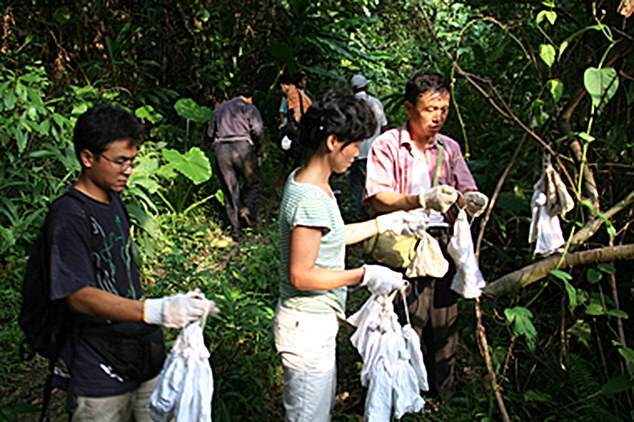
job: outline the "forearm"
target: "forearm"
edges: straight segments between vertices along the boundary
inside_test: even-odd
[[[66,300],[71,309],[77,312],[110,320],[123,321],[143,321],[143,302],[136,300],[124,298],[102,290],[92,287],[84,287],[69,296]]]
[[[418,195],[410,195],[393,192],[380,192],[370,198],[370,203],[374,210],[381,213],[399,210],[408,210],[420,208],[420,205]]]
[[[345,270],[339,270],[325,269],[314,266],[308,269],[290,269],[289,274],[291,283],[296,289],[305,291],[326,290],[330,290],[346,286],[353,286],[360,283],[364,274],[364,268],[360,267],[355,269]]]
[[[377,229],[378,227],[375,219],[374,219],[363,222],[348,224],[345,226],[346,234],[346,245],[357,243],[367,239],[377,234],[378,230]]]

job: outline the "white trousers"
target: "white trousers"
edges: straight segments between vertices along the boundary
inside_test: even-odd
[[[338,321],[335,314],[314,314],[302,312],[278,306],[274,321],[274,333],[276,349],[282,360],[284,371],[284,387],[283,400],[287,422],[328,422],[334,403],[336,387],[336,337],[338,329]]]

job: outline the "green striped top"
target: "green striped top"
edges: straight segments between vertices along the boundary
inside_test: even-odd
[[[334,312],[344,318],[347,288],[343,287],[327,291],[301,291],[294,288],[291,284],[289,278],[289,248],[291,231],[297,226],[320,228],[322,233],[316,265],[321,268],[341,270],[345,268],[345,231],[343,219],[335,199],[327,195],[322,189],[315,185],[296,182],[294,178],[296,169],[289,176],[285,185],[282,202],[280,208],[279,224],[280,234],[280,301],[282,306],[299,311],[311,313],[330,313]]]

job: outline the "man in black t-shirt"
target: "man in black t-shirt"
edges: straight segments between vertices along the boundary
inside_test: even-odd
[[[138,272],[133,259],[128,214],[118,194],[123,191],[130,176],[143,130],[142,125],[127,111],[108,105],[99,105],[85,112],[76,123],[73,140],[76,153],[82,167],[82,173],[74,186],[51,206],[47,222],[47,239],[50,255],[51,300],[64,300],[68,308],[69,331],[61,353],[62,367],[56,368],[56,374],[66,375],[72,421],[149,421],[149,398],[165,357],[162,334],[158,326],[181,327],[208,314],[218,312],[214,304],[196,292],[155,299],[144,299]]]

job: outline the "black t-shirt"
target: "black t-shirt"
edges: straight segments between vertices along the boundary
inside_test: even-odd
[[[129,223],[123,204],[117,194],[111,193],[109,203],[105,204],[90,198],[75,189],[71,188],[79,196],[89,212],[90,220],[89,224],[81,204],[66,194],[52,204],[48,217],[47,236],[50,249],[51,300],[63,299],[84,287],[95,287],[122,297],[138,299],[143,296],[138,272],[133,259]],[[62,356],[71,373],[69,388],[72,393],[82,396],[101,397],[121,394],[137,389],[139,381],[128,381],[117,375],[97,352],[103,345],[92,341],[84,332],[84,327],[110,326],[112,322],[71,312],[71,327],[80,327],[64,346]],[[131,326],[147,324],[139,322],[126,324]],[[106,331],[105,337],[116,335]]]

